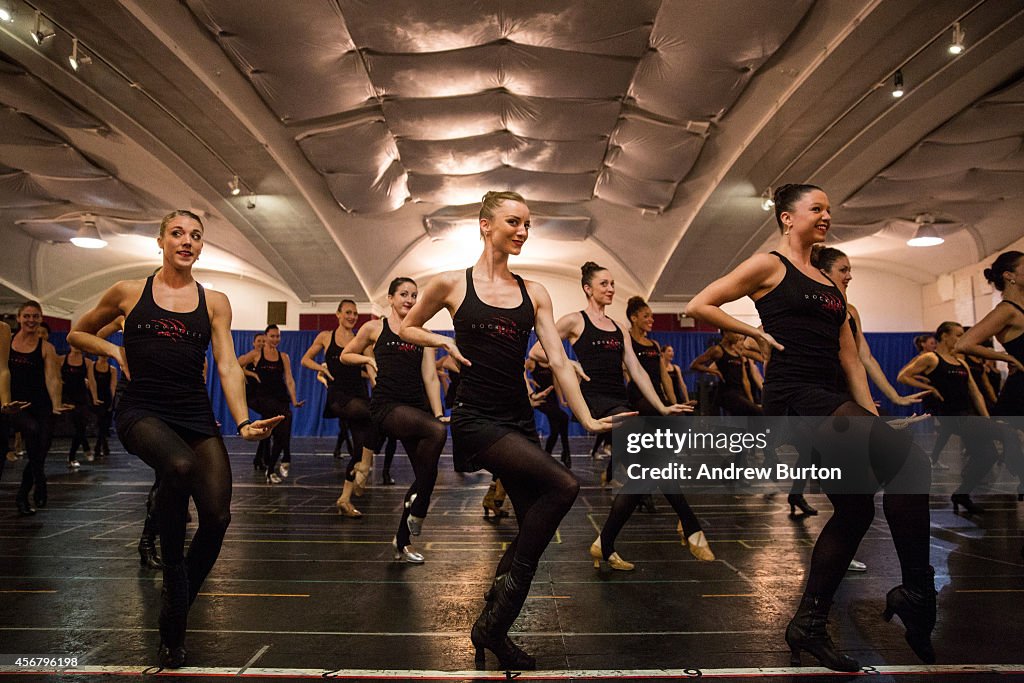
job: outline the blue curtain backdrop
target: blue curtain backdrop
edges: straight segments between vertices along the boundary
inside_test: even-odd
[[[323,385],[316,381],[315,373],[300,366],[299,362],[317,335],[317,331],[282,331],[279,349],[291,357],[297,399],[306,401],[304,406],[293,410],[293,436],[336,436],[338,420],[321,418],[326,395]],[[920,333],[865,333],[866,337],[874,355],[888,378],[893,383],[898,372],[914,354],[913,338]],[[709,340],[718,336],[712,333],[678,332],[652,332],[649,337],[663,346],[672,345],[675,351],[675,361],[682,369],[690,396],[695,396],[697,373],[688,372],[689,363],[705,349]],[[208,363],[207,384],[216,418],[221,424],[223,434],[235,434],[235,423],[227,407],[212,352],[208,351]],[[251,350],[256,331],[233,331],[232,334],[237,356]],[[894,406],[872,385],[872,393],[881,404],[881,408],[892,415],[909,415],[914,409]],[[67,353],[66,333],[52,333],[50,339],[60,353]],[[538,429],[546,434],[548,430],[547,420],[540,412],[535,412]],[[586,434],[574,419],[570,424],[570,434],[576,436]],[[910,393],[910,387],[895,386],[901,394]],[[120,343],[120,333],[110,339],[115,343]],[[574,357],[571,348],[566,344],[567,355]],[[531,336],[531,344],[536,340]]]

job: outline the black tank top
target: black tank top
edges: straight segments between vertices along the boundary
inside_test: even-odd
[[[944,360],[941,355],[935,353],[939,363],[927,376],[932,386],[936,388],[944,399],[940,402],[931,394],[925,397],[923,402],[928,412],[938,415],[954,415],[963,414],[969,411],[971,406],[969,388],[969,372],[961,363],[951,364]]]
[[[331,341],[325,352],[325,361],[334,380],[330,382],[328,392],[345,396],[366,398],[368,394],[365,381],[362,375],[362,365],[347,365],[341,362],[340,357],[343,349],[336,342],[336,330],[331,332]]]
[[[527,389],[523,375],[523,365],[534,320],[534,307],[522,278],[513,274],[518,284],[523,301],[515,308],[498,308],[482,302],[475,292],[471,267],[466,270],[466,294],[453,319],[457,345],[462,353],[472,364],[462,368],[462,376],[456,397],[456,407],[466,404],[477,414],[500,416],[514,416],[524,414],[524,410],[532,416]]]
[[[416,406],[430,413],[430,408],[422,375],[423,347],[404,341],[391,329],[386,316],[381,318],[382,328],[374,347],[374,355],[378,369],[377,378],[371,401],[371,410],[388,403],[393,403]]]
[[[585,310],[580,312],[584,321],[584,330],[573,345],[574,352],[590,381],[581,381],[581,390],[588,403],[592,405],[595,398],[616,401],[623,405],[627,404],[627,394],[623,380],[622,367],[624,348],[624,337],[617,325],[615,331],[607,331],[596,328]]]
[[[86,385],[87,369],[85,360],[79,365],[72,365],[67,362],[69,354],[64,357],[61,369],[61,373],[63,385],[62,394],[62,400],[67,403],[79,406],[88,405],[88,390]]]
[[[839,370],[837,374],[837,378],[836,386],[839,391],[844,392],[849,392],[849,387],[847,377],[840,364]],[[855,318],[850,314],[847,320],[856,344],[857,330]]]
[[[12,400],[17,401],[27,401],[31,403],[31,410],[52,410],[52,406],[46,386],[45,373],[45,362],[43,356],[43,340],[38,340],[35,349],[29,352],[20,352],[11,347],[9,357],[10,381]]]
[[[285,403],[290,403],[290,398],[285,380],[285,374],[283,356],[278,350],[279,358],[275,361],[270,361],[264,355],[262,348],[259,357],[254,366],[254,370],[259,378],[258,392],[262,397]]]
[[[1002,343],[1005,352],[1011,355],[1019,361],[1024,363],[1024,333],[1011,340]],[[1005,301],[1016,309],[1024,315],[1024,308],[1015,303],[1010,301]]]
[[[109,403],[112,398],[110,390],[110,379],[112,370],[109,365],[107,371],[102,371],[96,370],[94,365],[94,375],[96,382],[97,398],[105,404]]]
[[[643,344],[634,339],[632,346],[638,361],[650,380],[658,396],[664,403],[667,399],[661,380],[661,357],[660,348],[657,343]],[[643,396],[634,380],[629,383],[627,390],[631,406],[635,404]]]
[[[746,371],[745,366],[746,362],[744,357],[733,354],[726,349],[724,345],[720,345],[724,356],[716,362],[716,364],[723,377],[723,390],[730,392],[738,392],[745,395],[744,384],[744,379]]]
[[[782,255],[772,251],[782,261],[786,270],[783,280],[772,290],[755,302],[764,330],[786,348],[773,351],[766,370],[765,384],[790,385],[809,384],[835,390],[840,367],[839,361],[840,329],[847,317],[845,300],[836,286],[822,284],[804,274]]]
[[[683,385],[681,377],[681,370],[676,370],[675,368],[670,366],[669,371],[669,375],[671,379],[675,396],[677,402],[683,402],[684,398],[683,389]]]
[[[124,347],[131,376],[118,407],[119,430],[130,427],[133,422],[141,417],[156,416],[167,422],[202,434],[213,435],[219,434],[202,374],[211,335],[211,327],[204,288],[197,282],[198,305],[193,311],[185,313],[172,312],[158,306],[152,297],[153,275],[147,279],[141,298],[126,318],[124,326]]]

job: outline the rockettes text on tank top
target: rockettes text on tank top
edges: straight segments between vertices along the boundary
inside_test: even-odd
[[[198,304],[194,311],[183,313],[174,312],[158,307],[152,295],[153,275],[147,279],[141,298],[126,318],[124,326],[124,347],[131,374],[118,408],[119,426],[149,415],[158,417],[168,423],[187,428],[200,433],[213,435],[218,433],[203,375],[203,368],[212,332],[204,288],[197,282]]]
[[[785,265],[785,274],[781,282],[772,290],[755,302],[764,330],[783,346],[783,350],[773,350],[766,372],[765,384],[789,385],[809,384],[834,390],[840,370],[839,355],[840,328],[846,321],[847,313],[845,299],[835,284],[822,284],[803,273],[780,253],[772,251]]]

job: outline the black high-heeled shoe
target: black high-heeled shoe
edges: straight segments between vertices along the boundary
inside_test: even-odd
[[[790,516],[792,517],[797,516],[795,512],[795,508],[799,508],[801,512],[802,516],[814,516],[818,514],[818,510],[810,505],[806,500],[802,494],[789,494],[787,501],[790,507]]]
[[[936,661],[935,652],[930,638],[936,622],[936,592],[934,588],[934,570],[930,567],[926,570],[918,571],[907,583],[889,590],[886,597],[886,607],[882,616],[887,621],[891,621],[893,615],[898,615],[906,628],[905,639],[917,656],[925,663],[931,664]]]
[[[30,516],[36,514],[35,508],[31,507],[26,499],[18,499],[16,502],[17,509],[20,516]]]
[[[571,454],[568,452],[564,452],[561,457],[561,461],[566,468],[572,470]]]
[[[859,662],[838,652],[827,630],[828,614],[832,603],[821,597],[804,595],[797,613],[789,623],[786,630],[785,638],[791,652],[791,666],[801,666],[801,651],[805,651],[817,658],[822,666],[838,671],[854,672],[860,669]]]
[[[382,484],[388,486],[397,484],[396,482],[392,477],[389,471],[385,470],[382,474]]]
[[[968,494],[953,494],[951,497],[954,513],[959,513],[959,508],[962,506],[967,514],[980,514],[984,513],[984,508],[974,503]]]

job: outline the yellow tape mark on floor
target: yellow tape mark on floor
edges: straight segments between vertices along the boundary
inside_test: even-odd
[[[202,592],[198,595],[209,597],[279,597],[302,598],[309,598],[310,594],[279,594],[257,593],[210,593]]]

